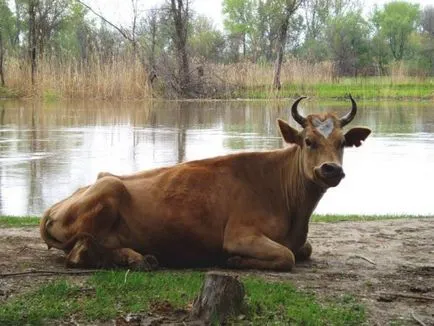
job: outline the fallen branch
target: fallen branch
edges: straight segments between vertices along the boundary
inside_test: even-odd
[[[0,278],[12,277],[17,276],[21,276],[38,274],[59,275],[74,275],[87,274],[91,274],[96,272],[96,270],[62,270],[64,271],[58,270],[30,270],[28,271],[20,272],[6,273],[2,273],[0,274]]]
[[[380,296],[394,297],[398,297],[414,299],[419,300],[434,301],[434,297],[430,296],[421,295],[402,293],[394,292],[390,293],[384,292],[379,293]]]
[[[414,312],[411,312],[411,315],[414,320],[419,324],[422,326],[427,326],[424,322],[415,315]]]
[[[27,250],[42,251],[46,252],[47,249],[38,248],[30,247],[26,245],[24,245],[16,254],[18,255],[22,253],[23,251]]]
[[[347,258],[347,260],[348,260],[352,258],[359,258],[364,260],[368,262],[373,265],[376,265],[376,263],[370,259],[364,256],[360,255],[354,255]]]

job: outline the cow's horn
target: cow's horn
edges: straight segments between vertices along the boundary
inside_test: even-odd
[[[342,128],[353,120],[357,112],[357,105],[355,101],[352,97],[350,93],[349,96],[349,97],[352,103],[352,107],[350,112],[349,112],[340,119],[340,122]]]
[[[307,126],[306,125],[306,118],[299,114],[298,111],[297,107],[299,102],[307,97],[299,97],[293,104],[291,110],[292,116],[296,122],[297,122],[303,127]]]

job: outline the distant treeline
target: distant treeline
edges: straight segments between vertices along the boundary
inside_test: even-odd
[[[395,74],[422,79],[434,75],[434,6],[423,7],[403,1],[390,2],[381,7],[376,7],[368,18],[362,16],[362,2],[355,0],[223,0],[224,31],[220,31],[211,20],[192,11],[190,0],[167,0],[162,6],[141,11],[141,0],[132,0],[127,4],[133,7],[130,23],[122,25],[109,21],[102,12],[96,11],[87,2],[76,0],[0,0],[0,81],[4,94],[23,96],[43,95],[57,97],[141,98],[155,96],[175,98],[184,97],[220,97],[246,87],[267,86],[278,91],[286,83],[338,82],[340,77],[386,76]],[[249,70],[253,70],[254,80],[249,79]]]

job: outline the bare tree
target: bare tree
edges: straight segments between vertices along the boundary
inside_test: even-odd
[[[59,27],[67,14],[68,10],[68,0],[33,0],[36,4],[35,8],[36,10],[36,18],[35,22],[36,26],[36,35],[38,47],[39,48],[38,53],[41,60],[45,53],[45,48],[52,37],[55,31],[59,29]]]
[[[3,70],[4,64],[4,56],[5,48],[3,40],[2,34],[0,31],[0,84],[3,88],[5,86],[4,69]]]
[[[149,37],[150,46],[149,47],[150,49],[148,57],[149,63],[153,70],[155,70],[156,59],[155,61],[156,52],[158,24],[158,10],[154,8],[148,12],[146,19],[147,30],[146,31]]]
[[[31,64],[31,81],[32,85],[35,85],[37,69],[37,62],[36,53],[37,45],[36,22],[36,7],[39,1],[37,0],[29,0],[28,6],[29,24],[29,34],[28,38],[29,48],[29,56]]]
[[[281,69],[286,42],[287,36],[288,31],[289,21],[291,17],[301,4],[302,0],[284,0],[284,9],[283,13],[280,18],[280,25],[279,29],[277,42],[276,47],[276,58],[274,68],[273,88],[280,90],[281,86],[280,77],[281,73]]]
[[[429,6],[425,7],[422,13],[421,22],[422,27],[424,31],[428,33],[432,36],[434,37],[434,6]]]
[[[190,82],[189,69],[189,63],[187,50],[188,25],[190,16],[189,5],[189,0],[170,0],[170,12],[175,28],[173,35],[173,41],[175,45],[176,57],[178,68],[179,90],[180,95],[186,95],[188,91],[188,87]]]

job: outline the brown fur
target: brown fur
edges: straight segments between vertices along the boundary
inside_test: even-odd
[[[100,173],[95,183],[79,190],[69,197],[48,209],[41,222],[41,237],[49,246],[64,250],[68,253],[67,259],[68,265],[95,267],[120,266],[140,267],[145,255],[153,255],[163,266],[196,266],[219,265],[240,268],[291,270],[296,260],[308,259],[313,249],[307,240],[309,218],[327,188],[338,184],[343,175],[328,171],[333,167],[341,167],[344,141],[350,146],[359,145],[370,134],[367,128],[359,128],[344,135],[336,116],[328,114],[315,116],[322,120],[332,118],[336,127],[326,140],[311,123],[313,115],[308,117],[306,126],[300,133],[280,119],[279,125],[283,138],[291,145],[283,149],[263,152],[242,153],[179,164],[172,167],[146,171],[127,176],[115,176],[109,173]]]

